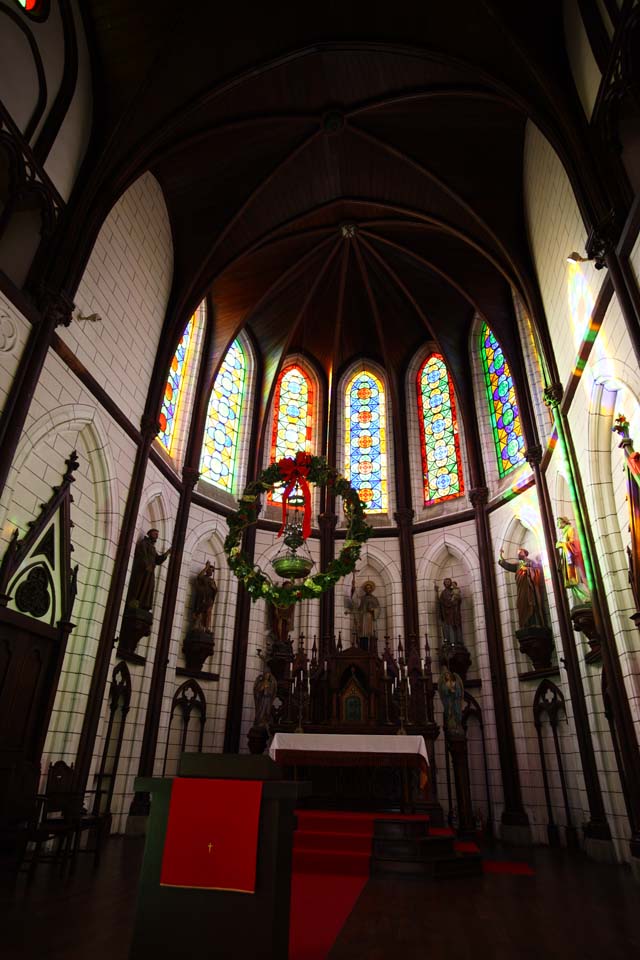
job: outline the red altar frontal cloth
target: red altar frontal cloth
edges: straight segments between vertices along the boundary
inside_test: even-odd
[[[176,778],[173,783],[160,879],[161,885],[205,889],[214,889],[250,893],[255,893],[257,849],[262,786],[261,781]]]

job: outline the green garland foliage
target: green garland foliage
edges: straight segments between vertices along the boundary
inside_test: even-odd
[[[307,480],[321,487],[328,487],[333,494],[342,498],[347,525],[346,538],[338,557],[331,561],[325,571],[308,577],[303,582],[288,586],[276,584],[242,552],[241,543],[245,529],[256,523],[260,511],[262,495],[284,481],[279,463],[273,463],[262,472],[258,478],[247,485],[239,500],[240,508],[227,518],[229,532],[224,543],[224,549],[230,569],[244,585],[253,601],[263,598],[277,606],[285,607],[302,600],[316,598],[336,584],[341,578],[353,572],[363,544],[372,533],[372,529],[365,519],[365,509],[357,493],[348,481],[331,468],[323,457],[309,456]]]

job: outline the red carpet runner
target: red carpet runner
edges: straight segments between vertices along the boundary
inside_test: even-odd
[[[385,818],[429,821],[428,817],[419,815],[402,817],[398,814],[360,813],[302,810],[297,812],[298,826],[294,838],[289,960],[325,960],[339,933],[351,912],[369,877],[374,821]],[[528,863],[484,860],[484,873],[506,873],[530,876],[535,872]],[[476,853],[479,847],[472,841],[454,841],[454,849],[459,853]],[[454,836],[453,831],[448,827],[433,828],[429,831],[431,836]]]
[[[377,813],[358,813],[298,810],[298,826],[294,841],[290,934],[290,960],[324,960],[352,910],[369,876],[371,850],[374,820],[384,816]]]

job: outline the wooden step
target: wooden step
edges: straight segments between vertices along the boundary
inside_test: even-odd
[[[434,837],[426,836],[417,838],[382,838],[374,837],[372,850],[372,854],[375,859],[388,860],[399,860],[404,859],[408,861],[431,860],[441,857],[454,855],[453,838],[445,837]]]

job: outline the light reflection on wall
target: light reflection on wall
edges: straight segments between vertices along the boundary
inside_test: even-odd
[[[542,565],[546,580],[550,577],[549,563],[536,496],[534,491],[527,491],[518,499],[516,508],[514,512],[516,517],[524,527],[530,531],[535,537],[540,550],[539,559]]]
[[[575,346],[580,344],[587,331],[594,305],[594,298],[581,263],[567,263],[567,272],[568,302],[571,327]]]

